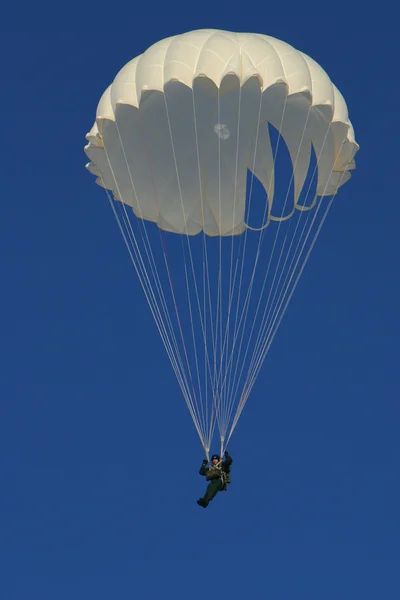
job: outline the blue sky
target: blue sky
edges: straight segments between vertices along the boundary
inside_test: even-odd
[[[182,5],[154,5],[138,13],[131,2],[120,4],[114,12],[100,2],[95,5],[68,4],[64,11],[43,5],[24,10],[10,7],[2,22],[2,137],[0,245],[1,310],[0,445],[1,478],[0,595],[5,600],[165,598],[198,600],[209,593],[231,597],[279,600],[396,599],[399,595],[400,550],[399,424],[399,285],[398,120],[397,97],[398,16],[381,9],[378,14],[357,10],[341,15],[303,14],[298,6],[275,14],[263,3],[241,3],[201,4],[201,10]],[[286,41],[318,60],[345,96],[360,147],[355,176],[338,196],[229,447],[234,459],[231,488],[204,512],[195,503],[205,486],[197,471],[204,455],[104,194],[85,170],[84,136],[92,124],[98,97],[124,63],[164,36],[205,27],[265,33]]]

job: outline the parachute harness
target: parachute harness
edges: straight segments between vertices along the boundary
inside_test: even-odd
[[[225,472],[222,468],[223,461],[221,458],[220,460],[216,465],[212,465],[210,468],[211,471],[218,472],[219,477],[222,483],[222,486],[221,491],[227,491],[228,487],[226,486],[231,482],[229,474]]]

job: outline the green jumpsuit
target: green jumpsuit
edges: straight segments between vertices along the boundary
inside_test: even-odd
[[[204,464],[202,464],[199,471],[200,475],[205,476],[207,481],[210,481],[203,498],[198,503],[205,508],[218,492],[225,488],[225,481],[226,477],[230,472],[230,468],[233,461],[231,456],[225,451],[225,460],[220,462],[217,466],[212,465],[208,467]]]

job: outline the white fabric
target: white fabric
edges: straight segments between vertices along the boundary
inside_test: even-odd
[[[268,36],[202,29],[162,40],[123,67],[99,102],[95,124],[87,137],[86,155],[90,158],[88,169],[98,177],[97,182],[113,192],[115,198],[132,207],[137,217],[156,222],[162,230],[193,235],[202,231],[211,236],[239,235],[246,229],[245,214],[247,170],[251,170],[263,185],[268,195],[268,220],[282,220],[298,209],[309,210],[297,203],[308,172],[312,146],[318,159],[317,195],[330,195],[351,176],[349,171],[354,168],[354,155],[358,149],[344,99],[321,67],[313,60],[284,42]],[[274,160],[268,128],[268,122],[280,132],[288,148],[293,163],[294,195],[289,213],[284,217],[274,212]]]

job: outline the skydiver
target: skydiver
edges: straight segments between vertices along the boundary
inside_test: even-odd
[[[199,471],[200,475],[205,476],[207,481],[210,481],[205,493],[204,497],[200,498],[197,502],[201,507],[206,508],[211,500],[214,498],[219,491],[226,491],[228,483],[230,483],[230,473],[232,461],[232,457],[225,450],[225,460],[221,460],[220,456],[216,454],[212,455],[211,464],[208,468],[208,461],[204,459]]]

